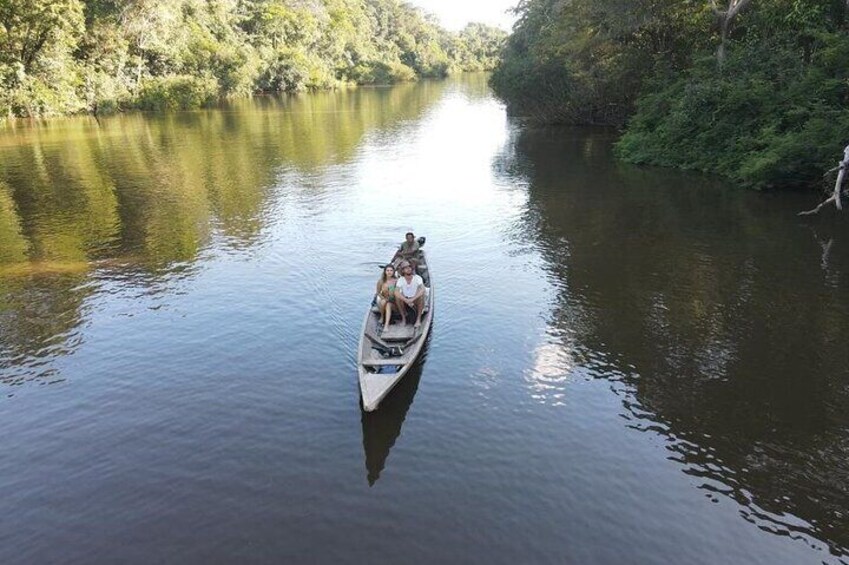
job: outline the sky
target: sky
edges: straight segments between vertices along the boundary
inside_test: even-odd
[[[517,4],[519,0],[409,0],[411,4],[421,7],[427,12],[433,13],[438,17],[445,28],[452,30],[459,30],[470,22],[479,22],[497,26],[509,31],[515,18],[505,12]]]

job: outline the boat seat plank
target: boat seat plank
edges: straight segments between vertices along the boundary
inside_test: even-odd
[[[399,323],[390,325],[388,329],[379,334],[380,338],[385,341],[395,341],[406,340],[412,338],[414,334],[414,328],[412,324],[402,325]]]
[[[361,362],[365,366],[371,366],[375,367],[380,366],[401,366],[409,363],[409,358],[405,356],[399,357],[365,359]]]

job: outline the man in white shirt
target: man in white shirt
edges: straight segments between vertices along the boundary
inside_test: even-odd
[[[417,329],[421,326],[421,319],[423,313],[426,289],[422,277],[414,273],[412,265],[407,261],[402,261],[399,266],[401,274],[396,283],[396,303],[399,307],[400,314],[402,319],[402,325],[406,323],[406,310],[408,306],[416,311],[417,317],[414,327]]]

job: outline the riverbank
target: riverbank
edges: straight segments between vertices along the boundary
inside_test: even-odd
[[[838,162],[849,137],[849,65],[849,36],[846,31],[847,7],[839,1],[824,7],[821,2],[780,0],[768,3],[733,2],[736,11],[713,11],[707,3],[674,3],[662,9],[650,10],[637,4],[627,5],[610,0],[555,3],[545,0],[531,0],[522,6],[522,16],[506,47],[503,60],[493,75],[492,85],[514,114],[526,115],[536,122],[613,125],[623,132],[616,149],[619,158],[632,163],[660,165],[717,174],[744,188],[762,189],[823,186],[823,174]]]
[[[200,108],[212,105],[223,99],[248,97],[257,92],[291,92],[331,89],[353,84],[388,84],[430,77],[443,77],[455,72],[493,69],[507,33],[482,24],[470,24],[460,32],[448,32],[421,10],[398,0],[329,0],[313,3],[274,1],[231,4],[189,0],[126,4],[72,0],[39,0],[35,3],[13,2],[8,8],[5,41],[0,44],[0,117],[42,117],[79,114],[102,114],[131,109],[155,110]]]

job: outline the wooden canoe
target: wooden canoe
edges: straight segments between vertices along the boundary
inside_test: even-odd
[[[364,410],[368,412],[376,410],[380,403],[393,388],[407,373],[420,355],[431,327],[433,316],[434,294],[433,282],[424,252],[420,251],[417,273],[422,277],[428,290],[425,301],[425,310],[420,328],[414,330],[415,314],[407,315],[408,324],[402,325],[396,314],[388,330],[381,333],[382,319],[380,312],[374,304],[370,306],[364,321],[360,339],[357,358],[360,390]]]

